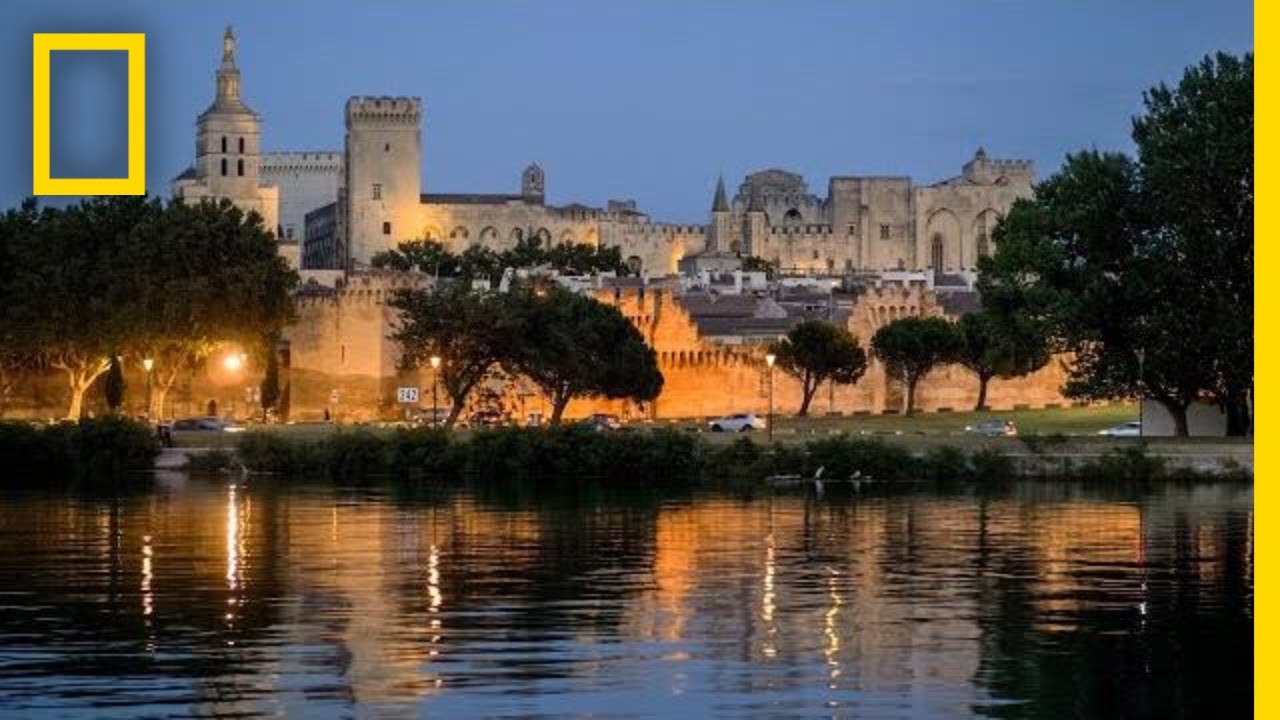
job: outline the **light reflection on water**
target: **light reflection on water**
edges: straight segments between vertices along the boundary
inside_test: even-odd
[[[258,479],[238,484],[196,479],[116,497],[13,491],[0,496],[0,717],[240,716],[358,717],[597,714],[619,716],[855,715],[881,717],[990,715],[1007,717],[1232,715],[1249,712],[1252,669],[1252,494],[1250,486],[1215,485],[1112,490],[1048,483],[1013,485],[998,491],[920,491],[856,498],[602,495],[588,490],[524,492],[282,486]]]

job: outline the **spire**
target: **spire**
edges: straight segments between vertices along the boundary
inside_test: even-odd
[[[977,149],[974,158],[980,160],[986,160],[987,156],[986,152],[983,146],[979,145]]]
[[[730,208],[728,204],[723,177],[722,174],[718,180],[714,196],[712,212],[728,212]]]
[[[222,61],[216,72],[216,92],[214,102],[206,113],[218,112],[223,113],[252,114],[252,110],[245,105],[241,99],[240,72],[236,64],[237,41],[232,28],[229,24],[224,31],[222,46]]]
[[[236,41],[232,27],[233,26],[227,25],[223,37],[223,44],[222,63],[224,68],[235,68],[235,63]]]

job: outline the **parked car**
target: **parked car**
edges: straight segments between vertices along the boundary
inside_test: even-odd
[[[1010,420],[993,419],[978,423],[974,425],[966,426],[965,430],[967,433],[976,434],[988,437],[1017,436],[1018,432],[1015,424]]]
[[[1142,425],[1141,421],[1135,420],[1098,431],[1099,435],[1111,437],[1140,437],[1142,434]]]
[[[596,413],[591,415],[583,421],[584,424],[593,429],[600,431],[610,431],[622,429],[622,424],[616,415],[601,413]]]
[[[211,416],[176,419],[171,426],[172,431],[203,432],[226,432],[230,433],[241,432],[245,430],[243,426],[229,420]]]
[[[467,419],[465,423],[465,427],[470,429],[496,427],[505,424],[503,416],[499,413],[495,411],[486,410],[472,413]]]
[[[428,408],[416,412],[411,415],[411,422],[416,425],[423,425],[431,427],[438,426],[443,426],[447,420],[450,412],[450,408],[438,408],[434,410]]]
[[[738,413],[710,420],[709,427],[712,432],[749,432],[757,430],[766,430],[765,420],[752,413]]]

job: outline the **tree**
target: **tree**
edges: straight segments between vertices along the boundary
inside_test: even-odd
[[[758,256],[747,256],[742,259],[742,264],[741,269],[745,272],[765,272],[768,279],[773,279],[776,273],[777,268],[774,264]]]
[[[128,254],[135,228],[155,217],[161,211],[160,203],[140,197],[119,196],[93,199],[63,209],[38,208],[33,201],[5,215],[0,241],[6,248],[2,254],[13,263],[3,286],[3,334],[11,351],[39,357],[42,363],[64,373],[69,391],[67,419],[77,419],[82,415],[84,394],[109,369],[111,354],[130,348],[141,316],[136,294],[130,290],[139,276],[137,268],[120,259]]]
[[[120,355],[112,354],[109,361],[104,390],[105,401],[111,413],[118,413],[124,401],[125,387],[125,380],[123,374],[121,359]]]
[[[989,382],[993,377],[1010,378],[1026,375],[1044,366],[1050,359],[1046,338],[1025,327],[1011,327],[1012,323],[1003,324],[994,316],[985,312],[963,314],[957,326],[961,342],[956,360],[978,376],[980,385],[975,410],[985,410]]]
[[[568,403],[575,397],[598,396],[650,401],[660,393],[663,382],[654,351],[646,344],[642,335],[616,308],[553,285],[517,288],[510,294],[514,313],[520,320],[521,340],[512,346],[509,366],[513,372],[525,375],[543,390],[552,404],[551,425],[558,424]]]
[[[1161,235],[1169,239],[1168,259],[1187,270],[1177,278],[1178,312],[1196,319],[1194,331],[1213,352],[1200,359],[1213,365],[1214,380],[1205,390],[1219,403],[1227,414],[1229,435],[1245,434],[1249,426],[1249,402],[1253,380],[1254,111],[1252,53],[1237,57],[1220,52],[1187,69],[1175,89],[1161,84],[1144,94],[1145,114],[1133,120],[1133,135],[1142,169],[1145,197]]]
[[[820,385],[828,380],[844,384],[855,384],[865,372],[867,363],[866,353],[858,344],[856,338],[846,329],[822,320],[807,320],[793,327],[784,339],[772,345],[769,351],[775,354],[778,367],[801,382],[802,401],[797,415],[806,416],[813,397]]]
[[[438,277],[455,277],[458,273],[458,258],[448,251],[442,243],[432,240],[419,239],[400,243],[397,248],[379,252],[371,258],[371,263],[374,267],[404,271],[418,271]]]
[[[169,204],[154,222],[136,230],[142,241],[135,244],[137,256],[127,260],[140,268],[132,295],[143,303],[142,321],[134,343],[137,354],[155,359],[151,415],[158,418],[166,396],[181,374],[190,372],[223,342],[236,342],[245,346],[258,346],[264,336],[278,338],[282,329],[295,318],[291,294],[298,284],[297,274],[288,267],[256,213],[244,213],[225,200],[218,203]]]
[[[147,198],[122,196],[94,199],[63,208],[39,208],[32,200],[0,217],[0,258],[4,258],[0,299],[7,311],[0,318],[0,334],[7,351],[65,372],[70,393],[67,417],[74,420],[82,414],[84,393],[110,366],[109,356],[118,353],[157,361],[153,406],[160,406],[177,373],[223,339],[250,343],[266,331],[279,330],[292,316],[291,292],[298,282],[256,213],[244,214],[226,201],[188,206],[175,201],[166,206]]]
[[[264,375],[260,388],[260,401],[264,422],[266,419],[269,411],[275,410],[280,400],[279,369],[279,353],[277,349],[278,338],[273,335],[265,338],[265,348],[266,358]]]
[[[420,366],[434,356],[440,356],[439,379],[451,402],[451,409],[444,425],[451,428],[465,407],[468,396],[484,376],[501,361],[509,357],[514,346],[522,341],[505,296],[489,292],[473,292],[457,283],[433,289],[413,289],[400,291],[389,304],[400,313],[399,325],[391,337],[402,347],[402,365],[407,368]]]
[[[376,267],[406,271],[417,270],[437,277],[461,279],[468,284],[475,279],[496,277],[507,268],[520,269],[546,268],[562,274],[586,274],[608,272],[624,275],[632,272],[623,259],[619,248],[581,243],[566,243],[545,247],[540,238],[531,235],[516,242],[516,246],[501,252],[479,245],[469,247],[459,255],[452,253],[441,243],[431,240],[415,240],[398,244],[398,248],[377,253],[370,262]]]
[[[885,365],[888,374],[905,382],[907,387],[906,414],[912,414],[915,409],[915,392],[918,382],[931,370],[938,365],[953,362],[959,353],[961,340],[957,331],[951,323],[940,317],[906,317],[894,321],[880,328],[873,337],[872,344],[875,354]]]
[[[997,252],[980,262],[979,286],[984,306],[997,315],[1044,329],[1055,348],[1077,354],[1065,392],[1073,396],[1105,399],[1143,395],[1163,405],[1173,417],[1178,435],[1187,434],[1187,410],[1198,398],[1213,397],[1227,412],[1229,433],[1243,433],[1248,427],[1248,399],[1252,385],[1253,131],[1252,59],[1219,55],[1189,69],[1176,89],[1159,86],[1145,94],[1146,114],[1133,120],[1139,160],[1113,153],[1084,152],[1068,156],[1060,171],[1036,187],[1035,200],[1016,203],[994,234]]]

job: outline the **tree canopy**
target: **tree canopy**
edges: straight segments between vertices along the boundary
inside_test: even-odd
[[[893,321],[877,330],[871,342],[876,356],[884,363],[888,374],[906,383],[907,395],[906,413],[911,414],[915,409],[915,392],[919,381],[936,366],[954,362],[959,355],[962,341],[957,329],[946,319],[939,317],[905,317]]]
[[[551,423],[558,423],[571,399],[592,396],[650,401],[661,391],[662,381],[654,353],[634,326],[615,308],[549,283],[515,286],[508,293],[473,291],[458,284],[400,292],[391,304],[400,312],[400,326],[393,336],[402,346],[405,366],[423,366],[433,354],[441,358],[440,377],[453,406],[446,423],[452,425],[466,405],[469,396],[487,373],[499,366],[512,375],[522,375],[540,387],[552,405]]]
[[[404,271],[416,270],[444,278],[458,278],[468,282],[475,279],[496,279],[506,268],[523,269],[545,267],[563,274],[587,274],[599,272],[615,272],[620,276],[630,274],[631,270],[623,260],[619,248],[580,243],[565,243],[547,246],[537,236],[520,239],[514,247],[500,252],[477,244],[459,254],[451,253],[442,242],[421,239],[400,243],[397,248],[377,253],[371,260],[373,266]]]
[[[776,362],[780,368],[800,381],[802,390],[802,401],[797,415],[806,416],[815,393],[822,383],[829,381],[845,384],[854,384],[864,375],[867,364],[866,353],[859,345],[855,336],[846,329],[823,320],[808,320],[798,324],[790,330],[785,338],[771,346],[770,351],[776,355]]]
[[[1037,186],[1034,200],[1018,201],[993,233],[997,253],[981,260],[978,286],[985,307],[1001,319],[1045,335],[1056,349],[1074,352],[1077,358],[1065,391],[1072,396],[1103,399],[1146,395],[1165,406],[1173,417],[1179,434],[1187,433],[1186,410],[1198,397],[1212,397],[1226,410],[1230,433],[1245,431],[1253,372],[1253,270],[1252,57],[1219,55],[1189,69],[1176,89],[1160,85],[1144,95],[1146,113],[1133,121],[1138,157],[1088,151],[1069,155],[1060,171]]]
[[[1047,364],[1050,358],[1046,338],[1032,328],[1013,322],[1004,322],[990,313],[981,311],[962,315],[957,326],[960,342],[956,361],[971,370],[979,379],[979,390],[975,410],[986,409],[987,390],[990,380],[996,377],[1007,378],[1023,376],[1035,371]]]
[[[67,417],[80,417],[84,393],[108,368],[116,353],[132,359],[152,356],[161,375],[156,394],[161,396],[179,370],[188,366],[217,341],[239,341],[255,348],[265,333],[278,332],[292,317],[291,293],[298,277],[276,253],[276,244],[255,213],[245,214],[228,203],[191,205],[137,197],[99,197],[62,208],[38,207],[33,200],[0,216],[0,257],[3,261],[0,301],[7,310],[0,319],[0,337],[6,354],[18,354],[65,373],[70,391]]]
[[[399,292],[390,304],[400,313],[399,326],[391,337],[401,344],[404,367],[428,366],[431,356],[441,357],[438,380],[452,402],[445,424],[451,428],[466,406],[467,397],[489,371],[512,354],[512,344],[519,341],[520,329],[506,296],[492,292],[475,292],[454,283],[434,289],[412,289]]]
[[[508,363],[511,370],[527,377],[542,389],[552,403],[551,424],[558,424],[568,403],[576,397],[599,396],[613,399],[628,398],[643,402],[656,398],[664,383],[654,354],[638,330],[616,308],[550,284],[544,287],[522,287],[510,296],[520,324],[521,338],[512,345],[513,353]]]

